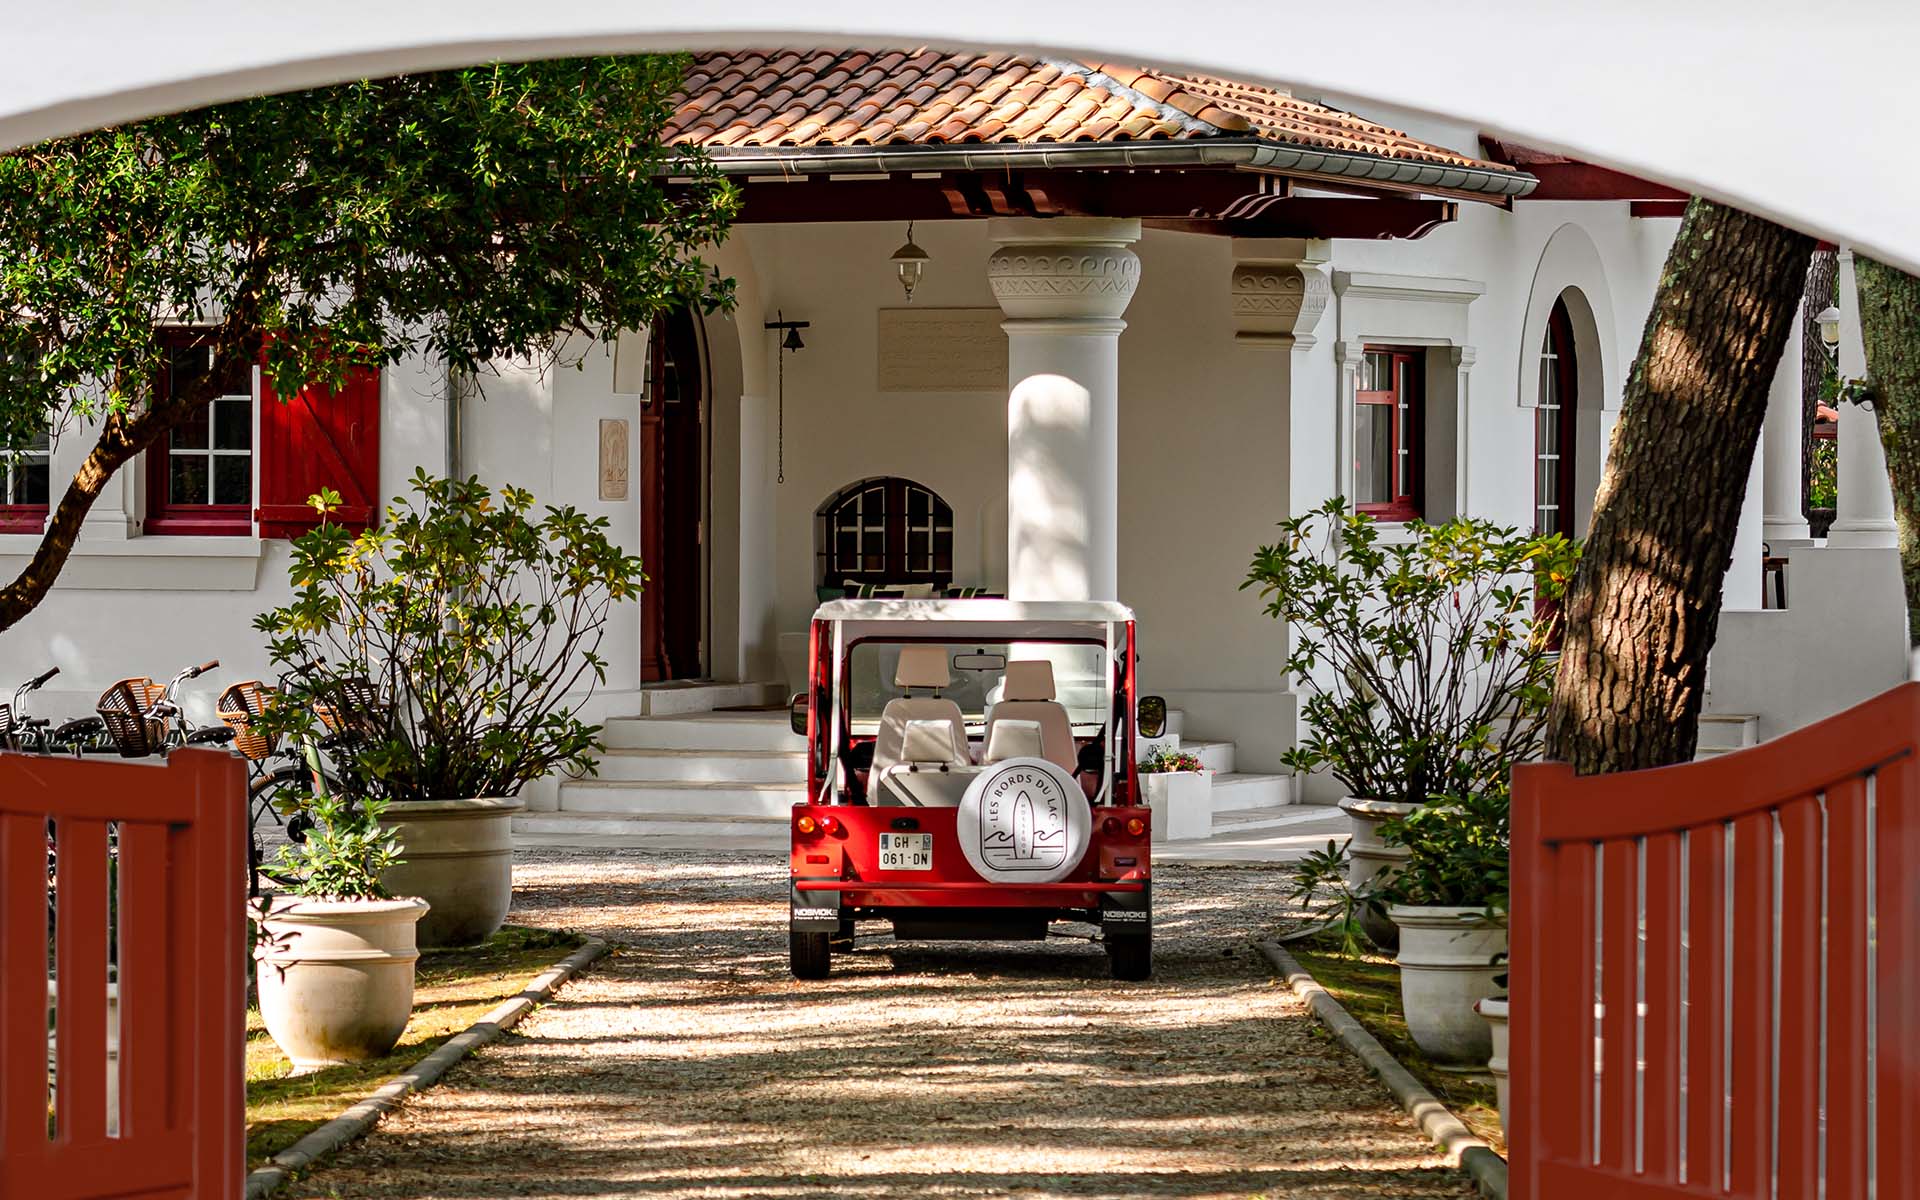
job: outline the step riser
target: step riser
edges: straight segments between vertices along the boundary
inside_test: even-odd
[[[720,708],[753,707],[782,704],[785,699],[782,685],[770,683],[747,683],[646,689],[642,691],[641,710],[643,715],[660,716],[713,711]]]
[[[607,754],[599,760],[598,777],[603,780],[653,782],[716,782],[805,784],[807,770],[805,755],[747,756],[717,751],[709,754]]]
[[[1221,787],[1217,781],[1212,791],[1212,808],[1215,813],[1288,806],[1292,801],[1290,780],[1284,777],[1274,777],[1270,779],[1251,780]]]
[[[1203,743],[1195,753],[1205,768],[1214,771],[1216,775],[1233,773],[1236,765],[1236,747],[1233,742]]]
[[[600,814],[666,816],[730,816],[786,818],[793,805],[805,801],[805,787],[762,789],[677,789],[670,786],[600,787],[562,784],[559,799],[561,812]]]
[[[792,733],[784,721],[675,719],[669,720],[619,718],[607,721],[601,736],[607,749],[730,750],[767,750],[805,752],[805,738]]]

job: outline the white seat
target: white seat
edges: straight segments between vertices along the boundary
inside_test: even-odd
[[[903,764],[932,769],[971,766],[963,715],[956,702],[937,696],[908,695],[889,701],[882,712],[871,770],[869,794],[873,804],[918,804],[925,803],[901,782],[905,775],[891,770]],[[945,647],[929,645],[903,645],[895,673],[895,686],[911,693],[915,689],[928,689],[936,693],[951,684]],[[946,736],[937,733],[936,726],[946,726]]]
[[[1004,720],[1037,724],[1040,734],[1038,756],[1048,759],[1071,773],[1077,765],[1077,751],[1067,710],[1055,700],[1055,685],[1051,661],[1027,660],[1007,663],[1002,699],[990,709],[987,720],[986,745],[993,747],[996,725]]]
[[[1017,757],[1041,757],[1044,743],[1041,724],[1037,721],[1006,718],[989,724],[987,731],[986,748],[982,758],[983,763],[990,764]]]

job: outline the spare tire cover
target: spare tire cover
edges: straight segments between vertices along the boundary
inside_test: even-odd
[[[1069,773],[1051,761],[1036,757],[1015,757],[984,767],[966,790],[956,814],[956,835],[964,855],[978,874],[988,881],[1008,884],[1057,882],[1076,869],[1090,844],[1091,809],[1079,785]]]

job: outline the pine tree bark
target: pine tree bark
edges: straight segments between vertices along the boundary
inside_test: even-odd
[[[1830,248],[1814,250],[1808,269],[1801,316],[1802,350],[1802,408],[1800,464],[1802,517],[1812,520],[1811,498],[1814,432],[1828,361],[1817,318],[1822,311],[1833,303],[1837,277],[1837,251]]]
[[[1687,762],[1694,755],[1707,663],[1755,446],[1763,427],[1769,387],[1805,284],[1813,240],[1746,213],[1697,198],[1692,201],[1668,257],[1624,397],[1584,554],[1566,603],[1567,623],[1548,726],[1547,753],[1586,775]]]
[[[1856,251],[1854,261],[1868,373],[1867,382],[1892,486],[1894,511],[1908,618],[1910,646],[1920,646],[1920,281],[1903,271],[1869,259]]]

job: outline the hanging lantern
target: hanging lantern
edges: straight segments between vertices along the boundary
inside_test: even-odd
[[[915,289],[923,276],[926,264],[930,259],[929,255],[913,241],[913,224],[909,222],[906,243],[893,252],[891,258],[908,302],[912,302]]]

